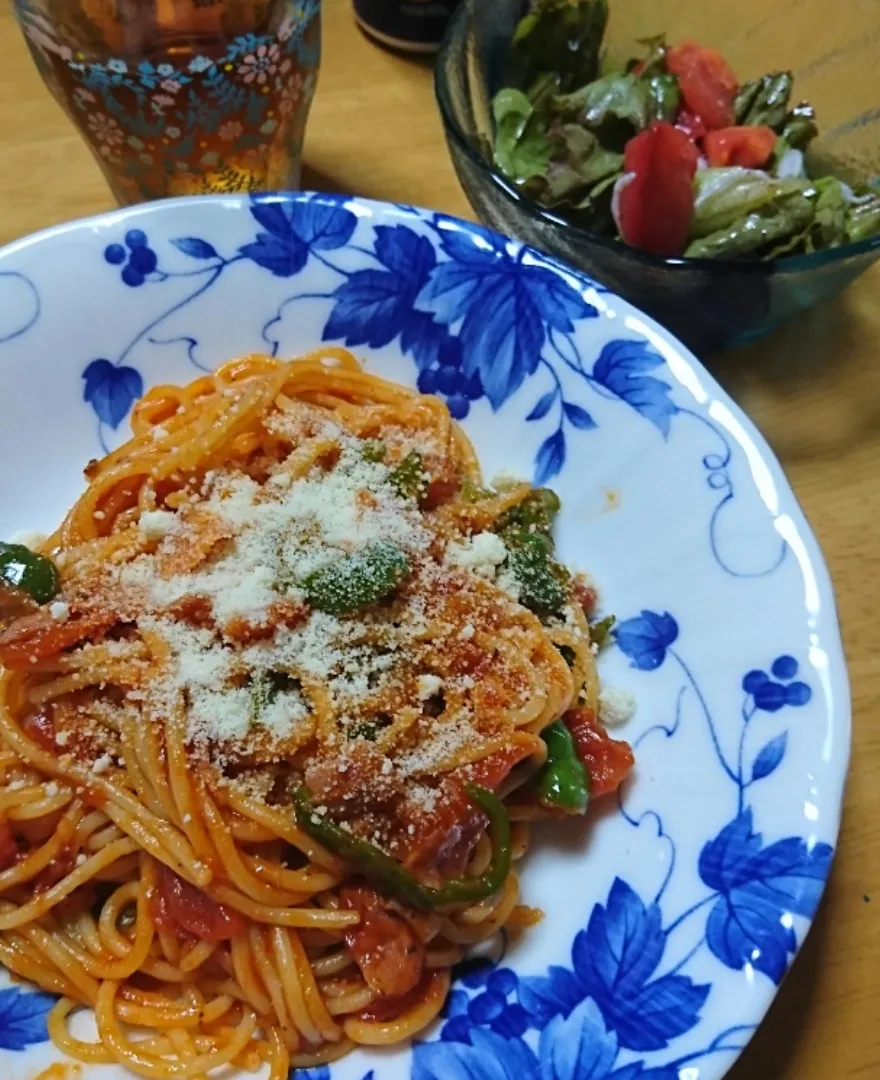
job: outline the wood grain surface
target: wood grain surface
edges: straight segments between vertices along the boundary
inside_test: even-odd
[[[837,299],[758,345],[711,361],[716,376],[759,425],[778,455],[821,542],[835,583],[853,690],[854,720],[853,757],[838,856],[818,919],[766,1021],[730,1075],[730,1080],[867,1080],[880,1076],[880,617],[880,265]],[[325,0],[323,65],[306,143],[305,186],[421,205],[468,217],[472,215],[449,163],[434,98],[430,65],[386,53],[363,39],[354,26],[347,0]],[[0,5],[0,243],[64,220],[108,210],[113,203],[102,177],[76,131],[46,91],[29,58],[8,4]]]

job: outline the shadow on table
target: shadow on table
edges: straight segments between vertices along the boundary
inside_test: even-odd
[[[850,294],[845,292],[804,313],[757,342],[720,353],[708,360],[707,365],[729,390],[733,387],[742,375],[758,375],[768,383],[783,384],[839,373],[858,352],[857,345],[865,337],[865,327],[855,314]]]
[[[786,464],[804,460],[839,460],[842,454],[880,441],[880,362],[874,342],[878,326],[873,311],[866,306],[863,293],[850,290],[800,317],[757,343],[710,358],[707,367],[758,425]]]
[[[766,1017],[736,1064],[726,1076],[724,1080],[777,1080],[788,1075],[786,1071],[792,1054],[810,1023],[811,1005],[819,967],[824,954],[826,933],[827,905],[823,903],[805,943]]]

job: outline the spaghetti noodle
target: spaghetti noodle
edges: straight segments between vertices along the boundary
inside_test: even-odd
[[[521,905],[514,863],[527,848],[529,820],[585,811],[587,796],[614,790],[633,762],[627,745],[609,739],[596,721],[598,686],[588,618],[595,594],[554,560],[549,528],[559,504],[553,493],[510,481],[483,488],[474,452],[442,402],[365,374],[346,351],[329,348],[293,362],[247,357],[187,386],[154,388],[134,409],[132,440],[86,470],[88,488],[40,552],[57,567],[59,592],[38,604],[7,588],[24,606],[0,634],[0,961],[14,974],[60,996],[49,1023],[51,1037],[72,1059],[116,1063],[156,1080],[205,1076],[222,1065],[268,1070],[271,1079],[345,1055],[355,1044],[386,1045],[409,1039],[435,1019],[447,996],[451,968],[478,942],[529,926],[539,914]],[[67,1018],[80,1005],[94,1009],[97,1042],[73,1036]]]

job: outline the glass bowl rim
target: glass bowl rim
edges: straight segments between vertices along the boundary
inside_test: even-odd
[[[802,255],[787,256],[771,260],[724,259],[661,256],[646,252],[616,240],[602,237],[568,221],[524,196],[473,147],[465,133],[454,119],[446,76],[446,60],[451,59],[456,65],[461,61],[459,44],[470,14],[470,3],[466,0],[456,7],[449,21],[438,52],[434,78],[435,97],[443,122],[446,134],[488,180],[526,217],[537,223],[557,228],[561,227],[573,234],[574,240],[598,246],[651,268],[673,271],[691,270],[709,273],[732,272],[771,276],[779,271],[805,273],[844,261],[880,248],[880,234],[855,242]]]

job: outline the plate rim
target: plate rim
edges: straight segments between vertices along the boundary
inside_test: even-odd
[[[836,787],[836,795],[829,791],[823,802],[823,817],[836,859],[852,752],[852,693],[834,586],[823,549],[778,457],[754,421],[695,354],[655,320],[610,289],[601,286],[584,273],[530,245],[444,211],[345,194],[284,190],[258,193],[260,200],[287,203],[317,199],[332,205],[361,208],[359,216],[393,221],[429,218],[437,214],[466,233],[496,237],[517,252],[523,251],[567,277],[580,291],[599,290],[603,305],[637,318],[639,332],[644,333],[666,361],[675,384],[682,385],[702,411],[708,414],[714,403],[724,407],[728,419],[715,417],[736,446],[749,458],[756,457],[769,472],[778,499],[775,510],[765,503],[765,512],[775,521],[785,513],[791,518],[802,549],[795,553],[802,579],[810,571],[820,600],[821,644],[828,657],[829,679],[835,691],[826,711],[828,725],[839,745],[835,757],[840,764],[828,778]],[[249,214],[252,197],[248,192],[186,196],[123,207],[52,225],[14,240],[0,247],[0,278],[16,255],[77,233],[91,232],[97,235],[120,225],[180,211],[197,204],[212,204],[236,214]],[[808,925],[782,981],[761,998],[761,1011],[754,1029],[763,1024],[772,1005],[795,964],[815,920],[815,914],[806,921]],[[754,1032],[731,1059],[722,1075],[727,1076],[751,1040]],[[831,870],[822,884],[822,897],[827,893]]]

